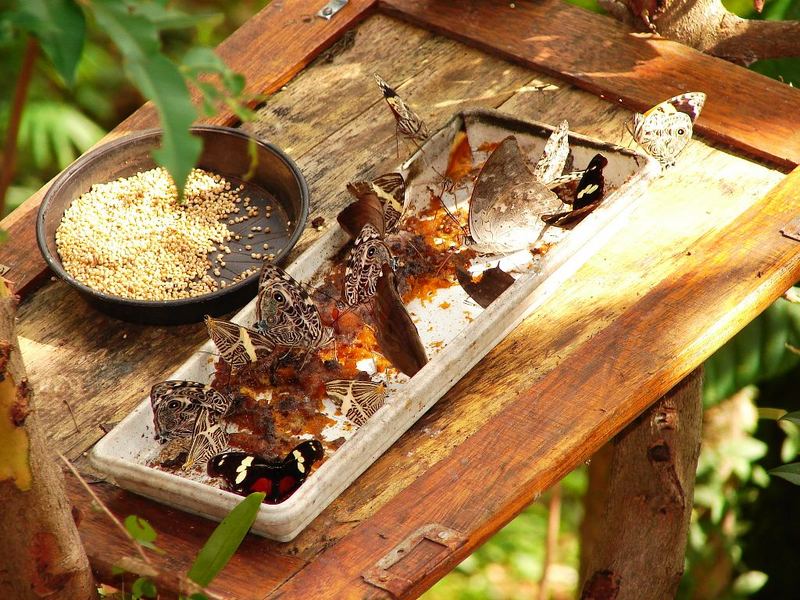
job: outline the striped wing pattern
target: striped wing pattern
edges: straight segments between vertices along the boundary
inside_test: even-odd
[[[383,383],[370,381],[348,380],[332,380],[325,384],[327,394],[334,400],[348,420],[359,426],[364,425],[370,417],[376,413],[384,404],[386,395],[386,389]]]

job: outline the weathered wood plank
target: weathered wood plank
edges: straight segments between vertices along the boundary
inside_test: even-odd
[[[708,100],[695,129],[709,138],[783,167],[791,168],[800,163],[800,139],[794,118],[800,111],[800,91],[791,87],[720,59],[709,56],[678,43],[653,36],[633,33],[630,28],[610,18],[600,16],[558,0],[510,3],[504,0],[470,0],[454,3],[443,0],[381,0],[380,8],[388,13],[555,76],[631,110],[644,110],[667,98],[686,91],[706,91]],[[757,88],[758,101],[747,100]]]
[[[795,215],[800,202],[800,168],[741,215],[734,226],[701,238],[684,254],[675,271],[603,329],[571,353],[568,360],[539,379],[476,432],[338,542],[327,549],[268,598],[290,599],[314,595],[320,598],[362,597],[377,590],[362,580],[360,575],[422,524],[439,523],[467,535],[468,542],[455,551],[442,553],[435,568],[409,588],[407,597],[415,597],[451,569],[475,547],[512,518],[540,493],[583,461],[656,399],[663,395],[725,341],[800,277],[800,246],[778,232]],[[511,363],[516,355],[527,355],[525,340],[506,351],[502,358]],[[486,394],[497,385],[484,371],[483,389]],[[499,346],[473,373],[498,355]],[[526,323],[539,319],[534,314]]]
[[[315,13],[325,4],[325,0],[317,0],[312,3],[302,0],[285,0],[269,4],[217,47],[217,53],[233,69],[245,75],[247,83],[246,92],[250,94],[269,94],[276,91],[321,52],[336,41],[342,33],[366,17],[376,0],[352,0],[330,21],[315,17]],[[10,241],[0,246],[0,264],[10,267],[6,277],[14,283],[15,292],[24,297],[44,282],[49,272],[36,244],[35,223],[38,208],[49,186],[50,181],[0,223],[0,227],[8,232]],[[98,145],[134,131],[158,126],[158,118],[153,104],[148,102],[105,136]],[[225,107],[215,116],[201,119],[197,122],[221,125],[229,125],[236,122],[235,115]],[[196,102],[199,98],[199,93],[192,91]]]
[[[142,497],[126,493],[112,485],[104,483],[92,483],[92,489],[118,519],[123,520],[130,515],[136,515],[147,520],[158,533],[157,545],[166,551],[162,554],[154,552],[147,553],[156,568],[167,573],[187,573],[195,557],[215,527],[215,523],[150,501]],[[225,598],[250,598],[263,596],[304,566],[304,562],[299,559],[274,553],[266,540],[249,535],[229,563],[208,588]],[[71,473],[66,473],[66,479],[69,498],[78,511],[78,527],[87,552],[91,558],[93,571],[100,581],[119,585],[121,579],[112,572],[119,560],[126,557],[137,557],[136,552],[127,538],[113,525],[105,514],[92,508],[93,500]]]

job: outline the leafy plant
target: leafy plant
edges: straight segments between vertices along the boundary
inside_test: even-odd
[[[208,48],[191,47],[184,56],[185,64],[175,61],[163,51],[161,36],[166,31],[194,28],[215,16],[190,14],[167,6],[165,2],[150,0],[19,0],[14,7],[0,12],[0,45],[12,45],[9,40],[21,36],[37,42],[27,44],[21,58],[23,66],[18,82],[18,92],[8,116],[3,174],[0,180],[0,200],[4,199],[15,163],[18,129],[22,139],[38,149],[33,163],[38,167],[47,162],[51,151],[57,152],[59,167],[73,156],[69,135],[86,139],[87,121],[48,140],[40,132],[54,129],[28,127],[27,138],[20,124],[23,107],[38,46],[62,85],[72,88],[79,76],[78,67],[89,31],[92,27],[102,30],[121,55],[125,75],[146,98],[152,101],[159,115],[163,131],[161,147],[153,153],[154,160],[169,171],[180,190],[201,152],[201,142],[187,131],[198,115],[191,98],[190,87],[195,87],[203,100],[205,114],[211,114],[223,104],[244,120],[251,117],[244,94],[245,78],[233,72]],[[86,143],[76,143],[79,152],[85,149]],[[84,92],[82,101],[92,101]],[[97,138],[95,129],[90,137]]]

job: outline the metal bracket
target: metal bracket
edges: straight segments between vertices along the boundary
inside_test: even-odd
[[[330,0],[317,14],[317,16],[325,19],[329,20],[345,6],[348,2],[348,0]]]
[[[443,546],[452,552],[464,544],[467,538],[464,534],[440,524],[432,523],[418,528],[382,558],[372,567],[362,573],[362,578],[368,583],[389,593],[396,598],[405,596],[416,582],[397,574],[392,573],[388,570],[406,556],[425,539]],[[442,561],[429,562],[424,572],[418,574],[421,578],[431,571]]]
[[[798,217],[789,222],[789,223],[780,230],[780,233],[784,236],[795,241],[800,242],[800,217]]]

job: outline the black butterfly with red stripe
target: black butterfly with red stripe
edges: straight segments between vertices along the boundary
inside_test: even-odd
[[[264,492],[266,496],[263,502],[269,504],[277,504],[283,502],[295,492],[306,479],[313,464],[323,458],[324,450],[321,442],[311,439],[299,444],[282,459],[277,457],[267,458],[258,455],[242,452],[226,452],[212,457],[207,464],[207,472],[212,477],[222,478],[229,490],[237,494],[246,495],[256,492]]]

